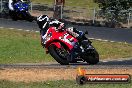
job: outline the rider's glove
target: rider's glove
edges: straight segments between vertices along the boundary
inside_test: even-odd
[[[65,27],[64,28],[64,23],[60,23],[57,29],[59,30],[57,31],[64,31]]]

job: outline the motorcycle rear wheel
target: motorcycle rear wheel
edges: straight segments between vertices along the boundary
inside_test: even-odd
[[[59,63],[62,65],[69,65],[69,63],[66,58],[66,57],[61,56],[57,51],[56,49],[60,49],[58,48],[54,45],[50,45],[52,46],[49,46],[48,50],[49,50],[50,55]]]

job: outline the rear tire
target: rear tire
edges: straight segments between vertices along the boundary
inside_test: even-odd
[[[56,47],[57,48],[55,45],[51,45],[51,47],[50,45],[48,49],[50,53],[50,54],[56,61],[62,65],[69,65],[69,63],[66,58],[61,57],[56,51]]]

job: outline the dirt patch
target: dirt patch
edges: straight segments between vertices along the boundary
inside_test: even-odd
[[[32,10],[34,11],[30,12],[32,16],[36,16],[35,17],[42,15],[48,15],[49,17],[53,17],[53,11],[42,11]]]
[[[27,82],[34,82],[38,81],[38,82],[42,81],[53,80],[51,81],[56,80],[74,80],[76,77],[77,73],[77,69],[1,69],[0,72],[0,80],[6,80],[18,82],[18,81]],[[87,74],[103,74],[101,73],[106,74],[128,74],[132,75],[132,69],[88,69],[87,72]]]

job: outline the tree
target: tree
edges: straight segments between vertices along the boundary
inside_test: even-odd
[[[127,18],[128,11],[129,13],[131,8],[132,11],[132,0],[94,0],[95,2],[99,4],[99,6],[102,10],[104,14],[104,15],[108,21],[113,21],[116,22],[114,21],[120,22],[122,20]]]

